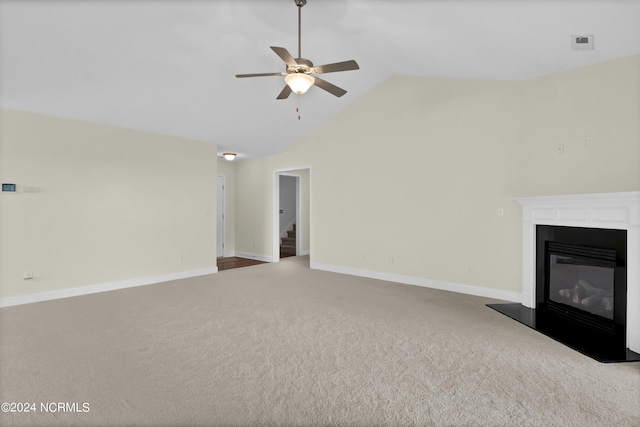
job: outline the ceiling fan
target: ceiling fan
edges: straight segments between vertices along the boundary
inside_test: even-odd
[[[236,74],[237,79],[238,78],[272,76],[284,76],[286,84],[276,99],[286,99],[293,92],[299,95],[303,94],[313,85],[318,87],[338,97],[343,96],[347,91],[324,80],[314,75],[341,71],[356,70],[360,68],[355,60],[346,61],[316,66],[308,59],[302,58],[301,51],[301,10],[308,0],[293,0],[298,8],[298,57],[294,58],[285,48],[272,46],[270,47],[286,64],[286,72],[243,74]]]

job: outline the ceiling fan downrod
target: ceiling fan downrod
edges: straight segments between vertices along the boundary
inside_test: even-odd
[[[294,0],[296,5],[297,7],[298,5],[298,58],[302,58],[301,51],[301,10],[304,5],[306,5],[307,1],[308,0]]]

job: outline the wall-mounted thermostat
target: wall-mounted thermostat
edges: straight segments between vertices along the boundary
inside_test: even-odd
[[[2,183],[2,192],[16,192],[16,186],[15,184],[7,183]]]

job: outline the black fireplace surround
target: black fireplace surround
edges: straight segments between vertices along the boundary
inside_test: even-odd
[[[640,361],[640,355],[626,348],[627,279],[627,241],[626,230],[536,225],[536,309],[530,309],[519,304],[489,304],[488,306],[545,334],[588,356],[602,362]]]

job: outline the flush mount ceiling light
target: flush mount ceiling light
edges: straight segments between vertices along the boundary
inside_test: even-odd
[[[270,76],[285,76],[286,85],[276,99],[286,99],[293,92],[299,95],[303,94],[313,85],[318,87],[338,97],[343,96],[347,91],[315,76],[311,74],[319,74],[342,71],[355,70],[359,69],[358,64],[353,60],[346,61],[318,66],[314,66],[310,60],[301,57],[301,10],[308,0],[293,0],[298,8],[298,57],[294,58],[285,48],[272,46],[271,49],[286,63],[286,72],[246,74],[237,74],[236,78]]]
[[[223,153],[223,156],[226,160],[231,161],[235,159],[237,155],[238,154],[234,153],[226,152],[228,153]]]

